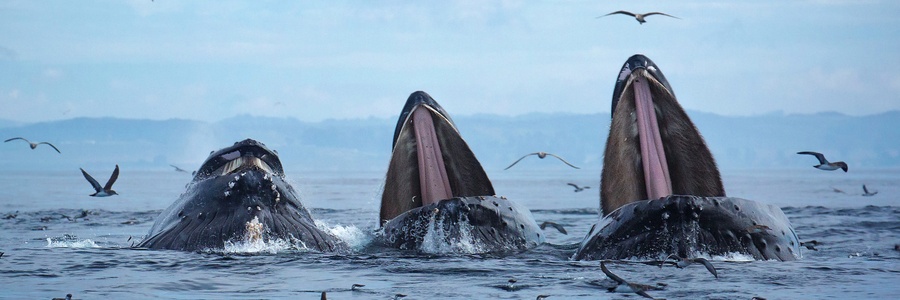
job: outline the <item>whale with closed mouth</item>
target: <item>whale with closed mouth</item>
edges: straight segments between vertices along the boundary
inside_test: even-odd
[[[642,55],[634,55],[626,61],[619,73],[612,98],[612,116],[601,175],[601,219],[590,229],[573,258],[581,260],[642,258],[661,259],[672,253],[682,257],[694,257],[699,254],[716,255],[744,254],[760,260],[794,260],[800,257],[799,241],[789,221],[780,208],[751,200],[727,197],[714,159],[699,132],[676,100],[673,90],[659,68],[648,58]]]
[[[296,191],[285,179],[284,171],[278,155],[263,144],[251,139],[246,139],[226,148],[212,152],[196,173],[181,197],[159,215],[147,236],[137,247],[192,251],[210,249],[222,249],[226,243],[284,241],[308,249],[326,252],[337,251],[347,248],[343,241],[317,227],[310,213],[302,203]]]
[[[477,159],[461,136],[447,112],[427,93],[419,91],[410,95],[400,115],[394,134],[392,154],[385,180],[379,217],[383,229],[382,240],[388,245],[402,249],[429,250],[422,248],[436,245],[449,245],[448,252],[483,253],[524,250],[542,243],[544,238],[530,211],[506,198],[496,196],[491,182]]]

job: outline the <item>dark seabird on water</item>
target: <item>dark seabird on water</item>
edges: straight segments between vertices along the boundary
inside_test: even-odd
[[[835,162],[830,162],[825,158],[823,154],[817,152],[807,151],[796,152],[799,154],[814,155],[818,160],[820,164],[813,167],[822,170],[832,171],[834,170],[841,169],[845,172],[849,171],[848,170],[848,166],[845,162],[841,161]]]
[[[538,295],[536,298],[536,300],[542,300],[546,298],[550,297],[550,295]]]
[[[707,260],[703,258],[683,258],[675,254],[670,254],[665,260],[660,263],[660,269],[666,262],[673,264],[677,268],[681,269],[686,267],[694,263],[700,263],[704,265],[709,272],[718,278],[717,271],[715,267]],[[672,262],[667,262],[671,257],[676,261]]]
[[[864,196],[873,196],[877,194],[878,192],[879,191],[870,192],[867,188],[865,184],[863,184],[863,188],[864,194],[861,195]]]
[[[569,185],[575,188],[574,192],[580,192],[584,190],[585,189],[589,189],[590,187],[591,186],[587,186],[581,187],[573,183],[566,183]]]
[[[106,185],[101,187],[99,183],[90,175],[84,170],[80,169],[84,176],[89,182],[95,190],[95,193],[89,196],[96,197],[105,197],[115,195],[118,193],[112,190],[112,186],[118,178],[119,172],[119,166],[117,165],[111,176],[107,182]]]
[[[556,223],[554,222],[546,221],[541,224],[540,223],[540,227],[543,231],[547,226],[552,227],[559,231],[560,233],[568,235],[566,230],[563,226]]]
[[[654,286],[634,283],[630,283],[608,270],[603,262],[601,262],[601,271],[605,274],[611,279],[617,283],[616,287],[609,288],[610,292],[630,293],[632,292],[644,297],[651,299],[656,299],[645,292],[648,290],[656,290],[660,289]]]
[[[549,155],[554,157],[573,168],[578,169],[580,169],[579,168],[573,165],[562,158],[558,156],[551,153],[543,152],[535,152],[533,153],[527,154],[523,156],[504,169],[505,170],[506,170],[517,164],[520,161],[526,157],[533,155],[537,155],[539,158],[543,159]]]
[[[406,294],[397,293],[397,295],[396,293],[393,299],[395,300],[398,300],[403,298],[407,296]]]
[[[365,287],[365,285],[361,284],[352,284],[351,289],[352,291],[356,291],[363,287]]]
[[[67,294],[65,298],[60,298],[56,297],[51,299],[52,300],[72,300],[72,294]]]
[[[36,149],[37,146],[41,144],[45,144],[50,146],[51,147],[59,153],[61,153],[58,148],[51,144],[47,142],[41,142],[35,143],[31,142],[24,138],[20,137],[14,137],[16,138],[12,138],[5,140],[5,142],[9,142],[15,140],[22,140],[28,143],[29,143],[31,149]]]
[[[642,14],[638,14],[622,10],[620,10],[605,15],[597,17],[598,18],[599,18],[615,14],[621,14],[631,16],[635,18],[640,24],[642,24],[646,22],[645,18],[652,15],[662,15],[678,19],[680,19],[680,18],[667,14],[660,12],[651,12]]]
[[[816,240],[809,240],[811,241],[804,242],[800,242],[800,246],[806,247],[807,249],[811,250],[818,251],[818,250],[815,246],[822,244]]]

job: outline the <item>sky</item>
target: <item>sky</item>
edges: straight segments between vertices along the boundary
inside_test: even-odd
[[[186,119],[215,121],[242,114],[311,120],[396,117],[409,94],[420,89],[429,93],[452,115],[495,114],[511,116],[532,113],[608,113],[614,81],[623,62],[634,53],[646,54],[657,64],[669,80],[683,108],[733,117],[776,113],[801,114],[835,111],[851,115],[870,115],[900,108],[900,0],[631,1],[294,1],[28,1],[8,0],[0,2],[0,120],[30,123],[84,117],[110,117],[148,119]],[[638,12],[661,11],[679,17],[651,16],[644,25],[623,14],[596,18],[618,9]]]

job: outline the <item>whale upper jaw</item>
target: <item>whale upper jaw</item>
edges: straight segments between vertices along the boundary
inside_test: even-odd
[[[382,224],[405,212],[418,207],[436,203],[441,200],[458,197],[494,195],[493,186],[477,159],[461,136],[452,120],[440,105],[427,93],[419,91],[410,95],[398,119],[392,146],[392,155],[385,182],[379,218]]]
[[[604,166],[601,176],[601,209],[605,215],[633,201],[663,197],[674,194],[706,196],[725,196],[724,188],[714,159],[699,132],[676,100],[671,87],[660,69],[644,55],[634,55],[625,62],[617,77],[612,103],[612,121],[604,155]]]
[[[211,153],[195,174],[194,181],[215,176],[221,176],[233,173],[240,169],[254,167],[266,172],[279,176],[284,176],[284,171],[281,162],[276,152],[268,148],[262,143],[252,139],[247,139],[237,142],[233,145]]]

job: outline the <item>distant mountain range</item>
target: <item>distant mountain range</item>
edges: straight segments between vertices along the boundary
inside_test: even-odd
[[[191,170],[196,169],[209,153],[245,138],[254,138],[278,151],[288,172],[310,170],[386,170],[396,119],[378,118],[305,122],[290,118],[236,116],[216,122],[207,122],[177,119],[163,120],[141,120],[106,118],[83,118],[28,124],[0,120],[0,138],[25,137],[34,141],[49,141],[61,149],[62,155],[42,146],[33,151],[20,141],[0,144],[0,165],[6,170],[32,170],[92,168],[109,169],[116,164],[132,169],[167,169],[170,163]],[[847,161],[852,171],[857,168],[900,167],[900,111],[866,116],[849,116],[837,113],[798,115],[775,114],[743,117],[735,117],[696,112],[689,114],[705,138],[722,169],[808,167],[816,162],[813,157],[796,155],[798,151],[810,150],[825,153],[829,159]],[[454,121],[476,155],[488,171],[501,170],[524,154],[539,151],[554,153],[585,169],[600,169],[610,118],[609,114],[563,114],[559,113],[512,116],[480,115],[454,116]],[[550,161],[524,163],[515,167],[534,169],[559,169],[567,166]]]

